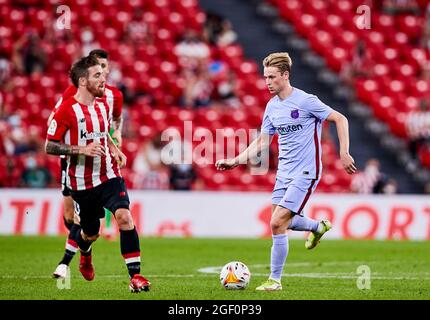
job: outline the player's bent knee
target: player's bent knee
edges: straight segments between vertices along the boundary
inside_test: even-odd
[[[100,230],[100,221],[101,220],[97,219],[93,221],[85,221],[81,222],[81,225],[83,233],[86,235],[87,239],[83,239],[87,241],[94,241],[98,238]],[[95,240],[90,240],[93,238]]]
[[[118,227],[122,230],[130,230],[134,228],[134,223],[130,212],[128,209],[120,208],[115,211],[115,217],[117,221]]]
[[[93,242],[97,240],[97,239],[100,235],[99,232],[98,234],[90,236],[87,236],[87,240],[91,242]]]
[[[275,234],[282,230],[285,226],[284,225],[280,219],[273,219],[270,221],[270,225],[272,232],[273,233]]]

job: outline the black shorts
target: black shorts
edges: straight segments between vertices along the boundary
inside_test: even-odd
[[[76,210],[80,218],[80,224],[85,234],[90,235],[95,235],[94,230],[88,230],[97,223],[100,219],[105,217],[104,207],[113,213],[119,208],[128,209],[130,204],[128,195],[124,179],[116,177],[109,180],[91,189],[78,191],[71,190],[71,195],[74,201],[77,203]]]
[[[66,158],[61,158],[61,177],[62,195],[65,196],[71,196],[70,190],[67,186],[66,182],[67,168],[67,162]]]

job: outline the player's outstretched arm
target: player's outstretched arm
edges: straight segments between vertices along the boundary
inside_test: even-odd
[[[261,133],[244,151],[234,158],[230,159],[223,159],[216,161],[215,165],[217,169],[221,171],[226,170],[232,169],[236,167],[240,164],[246,164],[250,158],[251,159],[255,157],[262,151],[269,147],[271,141],[273,136],[267,134]]]
[[[352,174],[356,172],[355,162],[353,158],[349,153],[349,130],[348,121],[346,117],[340,113],[334,110],[326,119],[330,121],[335,122],[340,146],[340,158],[343,166],[345,170],[348,174]]]
[[[83,155],[92,157],[101,156],[105,154],[105,150],[103,146],[99,143],[93,142],[86,146],[68,145],[57,141],[47,140],[45,146],[45,151],[47,154],[58,155]]]

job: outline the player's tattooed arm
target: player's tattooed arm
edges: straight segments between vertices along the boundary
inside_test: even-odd
[[[49,140],[46,142],[45,149],[46,153],[54,155],[83,155],[93,157],[97,156],[101,156],[105,154],[104,146],[97,142],[93,142],[85,146],[69,145],[56,141]]]
[[[74,146],[65,144],[55,141],[50,141],[50,140],[46,142],[45,149],[46,153],[54,155],[79,155],[80,153],[80,147],[78,146]]]

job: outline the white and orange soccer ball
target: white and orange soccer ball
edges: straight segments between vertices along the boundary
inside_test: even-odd
[[[251,274],[248,268],[244,263],[238,261],[234,261],[226,264],[222,269],[220,273],[220,281],[224,288],[231,290],[245,289],[249,283],[251,278]]]

